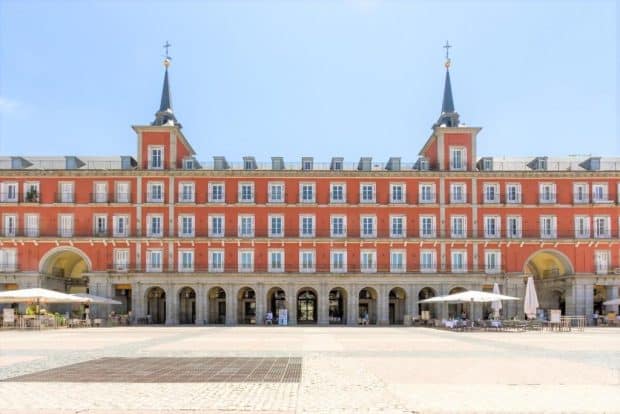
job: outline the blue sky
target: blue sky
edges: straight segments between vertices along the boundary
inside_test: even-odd
[[[617,124],[617,16],[616,1],[370,1],[174,1],[68,1],[1,0],[0,5],[0,155],[134,155],[136,140],[130,125],[151,123],[159,104],[163,74],[161,44],[170,40],[173,65],[170,70],[174,111],[201,161],[221,154],[233,161],[250,154],[263,161],[276,154],[292,161],[306,154],[324,162],[337,155],[354,162],[361,156],[372,156],[380,162],[395,154],[414,161],[440,111],[444,76],[442,44],[449,38],[453,64],[451,73],[455,104],[463,122],[483,128],[478,141],[478,155],[558,155],[579,154],[620,155],[620,140]]]

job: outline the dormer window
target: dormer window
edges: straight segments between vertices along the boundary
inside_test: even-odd
[[[462,147],[450,147],[450,170],[465,170],[467,162],[466,161],[466,148]]]
[[[149,159],[148,163],[149,169],[163,169],[163,146],[149,146]]]
[[[195,164],[193,159],[185,159],[183,163],[183,168],[186,170],[192,170],[195,168]]]
[[[302,160],[302,170],[307,171],[312,170],[313,168],[313,161],[312,157],[303,157]]]

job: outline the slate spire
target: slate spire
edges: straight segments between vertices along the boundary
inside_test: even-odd
[[[445,64],[446,72],[443,97],[441,114],[434,126],[458,127],[460,123],[459,118],[459,114],[455,111],[449,70],[451,63],[449,56],[449,48],[452,47],[447,41],[445,47],[446,49],[446,59]]]
[[[164,47],[166,50],[166,56],[163,63],[165,68],[164,80],[163,85],[160,106],[159,110],[155,115],[155,119],[152,124],[157,126],[166,125],[177,125],[180,129],[181,125],[177,120],[172,109],[168,70],[171,64],[171,59],[168,55],[168,49],[170,45],[167,41]]]

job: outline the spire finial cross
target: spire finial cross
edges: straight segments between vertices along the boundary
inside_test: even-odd
[[[169,49],[171,46],[171,45],[167,40],[163,46],[163,47],[165,50],[165,58],[167,59],[171,59],[169,55]]]
[[[449,49],[453,46],[449,44],[449,41],[446,41],[446,44],[442,47],[446,49],[446,59],[449,59]]]

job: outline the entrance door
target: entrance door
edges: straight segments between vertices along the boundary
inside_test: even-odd
[[[395,324],[396,320],[395,315],[395,305],[394,303],[390,303],[389,306],[389,321],[390,325],[391,325]]]
[[[298,319],[297,317],[299,323],[316,323],[316,295],[311,291],[307,290],[302,292],[298,295]]]

